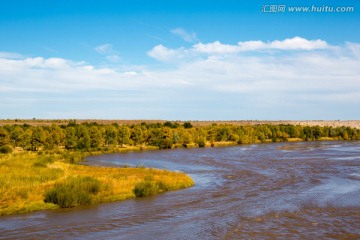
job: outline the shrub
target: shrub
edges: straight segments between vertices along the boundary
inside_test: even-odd
[[[189,122],[185,122],[183,125],[185,129],[192,128],[193,127],[191,123]]]
[[[171,149],[172,145],[173,145],[173,141],[171,139],[165,138],[167,139],[163,139],[160,143],[159,148],[162,149]]]
[[[53,189],[48,190],[45,194],[45,202],[49,203],[53,203],[58,205],[63,208],[74,207],[80,205],[88,205],[92,203],[92,196],[100,191],[100,181],[94,178],[90,177],[69,177],[66,182],[56,184]]]
[[[134,189],[134,193],[136,197],[144,197],[151,196],[155,195],[160,192],[161,189],[158,182],[155,182],[151,180],[146,180],[136,184]]]
[[[1,146],[0,149],[0,153],[7,154],[12,153],[12,148],[8,146]]]
[[[205,146],[205,141],[203,140],[198,140],[197,143],[200,148],[206,147]]]

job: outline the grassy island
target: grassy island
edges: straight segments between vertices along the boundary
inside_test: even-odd
[[[46,209],[53,209],[61,207],[73,207],[79,205],[85,205],[123,200],[130,198],[152,195],[169,190],[174,190],[192,186],[194,183],[190,177],[183,173],[140,167],[136,168],[117,168],[88,166],[69,163],[63,154],[54,153],[52,154],[41,152],[22,152],[24,153],[0,154],[0,215],[6,215],[18,213],[22,213]],[[145,194],[140,195],[136,193],[135,189],[144,191],[141,186],[145,186],[145,190]],[[78,153],[73,153],[73,157],[78,156]],[[67,158],[72,154],[67,153]]]

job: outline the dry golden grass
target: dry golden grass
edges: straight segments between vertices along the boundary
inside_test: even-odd
[[[284,124],[296,125],[307,126],[318,126],[325,127],[323,126],[339,127],[343,126],[360,129],[360,120],[232,120],[228,121],[188,121],[195,127],[200,127],[209,126],[215,123],[220,124],[227,124],[245,126],[249,126],[265,124],[277,125]],[[20,119],[16,120],[12,119],[0,119],[0,126],[16,124],[22,125],[26,123],[33,126],[45,126],[53,124],[61,125],[62,124],[67,124],[72,120],[68,119],[59,119],[55,120],[49,119]],[[167,120],[118,120],[92,119],[76,119],[77,124],[86,123],[91,123],[95,122],[101,124],[107,125],[115,123],[122,124],[132,125],[133,124],[139,124],[143,122],[148,123],[163,123]],[[175,121],[182,124],[186,121]]]
[[[169,189],[173,190],[192,186],[194,182],[189,176],[183,173],[173,172],[162,170],[143,168],[121,168],[99,167],[71,164],[59,161],[59,156],[55,155],[39,155],[35,153],[16,153],[18,154],[0,155],[0,215],[4,215],[27,212],[44,209],[53,209],[59,207],[53,203],[44,203],[44,195],[47,190],[52,188],[56,183],[65,181],[69,176],[90,176],[100,180],[101,184],[100,192],[94,197],[93,202],[96,203],[122,200],[135,197],[133,191],[135,184],[143,180],[148,177],[152,177],[155,181],[160,181],[167,185]]]

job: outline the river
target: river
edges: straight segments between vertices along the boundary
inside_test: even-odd
[[[190,188],[166,193],[147,198],[132,199],[120,202],[101,204],[95,206],[53,210],[4,217],[0,217],[0,239],[320,239],[360,239],[360,141],[353,142],[309,142],[258,144],[227,147],[183,149],[135,152],[87,157],[88,164],[111,166],[132,166],[143,165],[150,167],[181,171],[190,175],[197,184]]]

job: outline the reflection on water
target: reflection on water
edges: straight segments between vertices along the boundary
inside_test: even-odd
[[[115,203],[101,204],[96,206],[50,211],[43,211],[34,213],[0,218],[0,238],[19,239],[37,238],[110,239],[245,239],[304,238],[308,239],[321,238],[334,238],[355,239],[360,237],[360,142],[300,142],[251,145],[219,148],[167,150],[95,156],[87,158],[89,164],[116,166],[127,165],[131,166],[144,165],[148,167],[161,168],[186,172],[195,180],[196,185],[191,188],[163,194],[151,198],[135,199]]]

